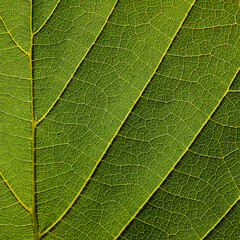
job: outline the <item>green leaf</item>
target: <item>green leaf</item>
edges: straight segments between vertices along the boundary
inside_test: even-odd
[[[36,239],[129,239],[193,239],[239,239],[240,191],[240,72],[240,24],[239,1],[199,0],[195,1],[173,0],[164,1],[154,0],[108,0],[104,1],[82,0],[0,0],[0,51],[1,55],[0,66],[0,233],[0,239]]]

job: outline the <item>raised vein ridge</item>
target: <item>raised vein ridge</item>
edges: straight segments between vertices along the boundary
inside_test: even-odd
[[[12,193],[19,203],[29,212],[31,212],[31,209],[26,205],[24,203],[16,193],[13,189],[9,183],[3,175],[1,171],[0,174],[0,175],[4,182]]]
[[[19,44],[12,35],[6,24],[1,16],[0,17],[0,18],[5,28],[6,28],[7,32],[18,48],[27,55],[31,54],[29,53],[20,46]]]
[[[56,5],[51,12],[47,18],[44,22],[33,34],[34,35],[35,35],[44,27],[51,17],[55,11],[61,0],[58,0],[57,4]]]

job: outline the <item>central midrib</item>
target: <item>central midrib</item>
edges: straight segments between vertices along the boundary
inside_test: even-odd
[[[36,168],[35,163],[35,134],[36,126],[34,110],[34,93],[33,74],[33,38],[34,38],[32,22],[33,9],[33,5],[32,0],[30,2],[30,35],[31,40],[30,43],[29,61],[30,63],[30,74],[31,94],[31,117],[32,133],[31,137],[32,143],[32,189],[32,205],[31,212],[33,223],[34,230],[35,240],[39,240],[40,239],[39,234],[37,218],[36,209],[36,182],[35,180],[36,176],[35,172]]]

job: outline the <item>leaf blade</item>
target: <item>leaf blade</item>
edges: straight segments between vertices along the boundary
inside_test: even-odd
[[[14,12],[13,1],[8,2],[1,10],[7,23],[2,21],[0,27],[0,52],[4,54],[0,64],[1,85],[0,90],[0,146],[2,186],[0,228],[1,238],[32,239],[35,233],[35,239],[98,239],[193,239],[234,237],[238,232],[237,217],[240,184],[239,177],[239,73],[240,58],[239,27],[239,2],[235,0],[231,2],[207,1],[152,1],[132,0],[127,2],[109,0],[104,2],[64,0],[38,1],[33,0],[29,19],[28,1],[21,5],[17,16],[10,16]],[[22,13],[24,17],[16,25],[12,24]],[[218,233],[222,228],[229,229],[223,234]],[[30,53],[26,51],[29,37]],[[16,221],[10,222],[11,217],[16,217]],[[46,11],[41,15],[43,5]]]
[[[100,153],[104,151],[104,148],[107,148],[105,147],[101,149],[103,150],[100,151]],[[124,114],[121,118],[123,119],[124,118]],[[189,8],[185,8],[187,7],[185,6],[184,5],[185,9],[187,9]],[[41,126],[42,125],[40,125],[39,130]],[[117,129],[118,126],[116,125],[117,126],[116,129]],[[107,146],[107,145],[108,144],[104,145]],[[76,131],[77,132],[80,130]],[[101,156],[100,154],[99,157]],[[133,99],[132,101],[134,101]],[[188,5],[187,4],[187,6],[188,6]],[[181,20],[181,19],[180,18],[180,20]],[[157,64],[157,63],[156,62],[156,64]],[[151,72],[151,74],[152,74],[152,73]],[[135,93],[135,95],[136,95],[136,94]],[[114,122],[114,124],[115,124],[115,123]],[[115,130],[115,131],[116,131],[117,130]],[[113,131],[113,133],[114,133],[114,132]],[[113,134],[112,133],[112,135],[113,135]],[[103,137],[104,137],[104,136],[103,135]],[[59,141],[59,143],[60,143],[60,142]],[[75,198],[74,197],[74,199],[75,199]],[[67,207],[66,206],[66,208],[67,208]],[[61,214],[60,213],[60,215],[61,215]]]
[[[105,228],[112,226],[112,224],[117,222],[117,216],[123,216],[123,212],[126,211],[126,216],[130,214],[131,215],[135,207],[133,203],[128,210],[123,210],[130,204],[125,201],[133,202],[133,198],[136,202],[136,196],[138,196],[137,191],[143,195],[143,187],[137,190],[136,185],[139,183],[129,179],[125,182],[122,180],[126,178],[126,176],[120,174],[120,169],[123,168],[129,169],[129,175],[134,176],[134,172],[138,172],[138,176],[142,176],[146,175],[147,177],[147,172],[140,172],[137,167],[138,163],[135,163],[136,166],[134,171],[134,164],[133,158],[137,156],[135,155],[131,156],[129,153],[127,156],[127,149],[131,149],[132,153],[139,151],[139,153],[145,151],[151,156],[149,151],[144,147],[143,143],[145,137],[147,143],[149,139],[146,139],[147,134],[145,133],[142,138],[137,138],[135,133],[137,129],[141,127],[140,123],[138,128],[138,124],[141,120],[134,120],[136,121],[131,120],[131,121],[125,129],[121,131],[115,144],[115,150],[110,149],[108,155],[98,169],[98,171],[93,178],[88,186],[88,189],[83,194],[79,200],[79,206],[75,206],[75,209],[71,211],[73,215],[78,214],[81,216],[82,221],[87,223],[89,226],[93,223],[96,229],[96,225],[101,225],[105,224]],[[197,88],[204,92],[209,93],[209,97],[207,102],[209,107],[204,106],[204,104],[201,106],[201,102],[199,103],[202,108],[198,113],[194,112],[194,116],[200,116],[197,118],[203,118],[199,121],[203,123],[193,123],[188,120],[186,105],[183,104],[183,107],[180,108],[180,112],[183,111],[185,106],[185,114],[180,115],[182,118],[187,118],[188,128],[190,124],[190,126],[199,129],[203,124],[207,118],[207,117],[214,109],[219,102],[219,101],[223,96],[229,86],[230,82],[233,78],[237,71],[238,61],[236,61],[234,67],[231,67],[231,77],[222,71],[222,76],[224,76],[224,80],[227,83],[222,83],[222,87],[220,82],[220,88],[215,90],[215,99],[211,99],[211,95],[212,95],[211,91],[214,91],[210,88],[205,90],[206,86],[203,80],[207,78],[202,79],[199,77],[200,81],[199,82],[199,88],[196,84],[194,88],[187,88],[185,83],[189,82],[194,85],[196,80],[189,81],[189,76],[184,71],[180,74],[187,79],[181,79],[183,85],[176,84],[177,87],[173,88],[181,93],[182,89],[186,88],[186,94],[189,90],[193,95],[191,96],[202,95],[200,92],[196,94],[195,89]],[[183,46],[183,44],[180,44],[180,38],[182,41],[188,38],[183,38],[185,32],[189,32],[189,29],[184,28],[181,33],[181,35],[175,43],[176,48],[172,47],[169,55],[168,55],[164,65],[160,68],[158,77],[163,81],[164,74],[169,77],[169,71],[172,75],[172,72],[167,70],[171,68],[166,67],[167,63],[172,62],[168,59],[173,59],[171,54],[178,50],[177,46]],[[198,73],[202,74],[204,76],[202,69],[204,66],[207,70],[205,71],[208,72],[211,77],[211,71],[215,72],[213,67],[209,63],[210,61],[203,55],[200,60],[200,55],[195,54],[196,62],[203,67],[198,69],[195,67]],[[155,107],[156,110],[156,105],[150,105],[150,103],[143,105],[143,99],[141,105],[145,106],[140,110],[136,111],[136,108],[133,116],[137,119],[139,115],[143,115],[145,119],[151,119],[152,115],[151,114],[147,115],[146,111],[148,104],[150,109]],[[100,221],[97,217],[91,221],[87,216],[83,216],[80,209],[85,209],[85,208],[89,209],[89,212],[94,211],[95,208],[95,213],[97,210],[97,216],[102,218]],[[149,99],[151,97],[151,99],[156,100],[150,94],[154,89],[156,83],[160,84],[155,79],[154,83],[147,94],[149,94],[144,96],[145,99]],[[134,143],[127,144],[126,139],[130,139],[128,138],[132,138],[133,142],[135,141],[135,147],[133,149]],[[178,101],[183,103],[187,100],[184,101],[184,95],[175,95],[182,101]],[[199,41],[201,44],[201,39],[198,38],[199,35],[195,34],[194,37],[194,41]],[[67,220],[70,226],[74,226],[74,224],[68,216]],[[184,62],[187,67],[191,58],[191,63],[194,56],[191,55],[189,58],[189,62]],[[114,209],[114,214],[115,218],[110,214],[110,209]],[[70,228],[60,223],[61,228],[66,227],[65,231]],[[194,97],[192,97],[192,104],[196,105],[197,101],[194,100]],[[104,213],[105,218],[109,221],[104,222],[102,215]],[[162,89],[166,90],[168,85],[163,85]],[[158,174],[161,173],[161,169],[158,166],[158,171],[156,171]],[[132,190],[130,187],[126,188],[127,184],[132,184]],[[121,199],[116,200],[118,195],[120,196],[122,193]],[[125,138],[121,144],[119,138]],[[132,132],[127,129],[134,129],[134,126],[137,126]],[[137,144],[143,147],[136,149]],[[222,95],[217,91],[221,88]],[[220,41],[226,41],[223,36]],[[190,133],[190,136],[194,137],[195,134]],[[180,56],[178,61],[183,64],[183,61],[181,62]],[[168,114],[162,111],[163,116]],[[191,42],[192,38],[189,38],[188,42]],[[119,177],[113,177],[118,173]],[[223,24],[222,29],[225,29],[225,26]],[[183,59],[187,59],[187,56],[184,56]],[[110,204],[115,201],[117,204]],[[221,66],[221,62],[218,62],[219,66]],[[204,112],[204,117],[200,115]],[[164,145],[159,145],[159,149]],[[116,158],[120,158],[122,162],[121,162]],[[138,162],[143,162],[143,159],[140,160]],[[157,109],[159,113],[162,110]],[[183,132],[186,133],[186,127]],[[181,125],[177,127],[181,129]],[[118,154],[122,152],[122,156]],[[57,233],[53,230],[53,234]],[[197,6],[194,11],[197,11]],[[142,182],[142,187],[145,184]],[[184,137],[182,140],[184,144]],[[132,171],[130,167],[130,166],[132,165]],[[111,172],[115,173],[113,176]],[[105,208],[103,207],[109,205],[109,206]],[[219,43],[220,46],[223,43]],[[118,166],[119,170],[116,170]],[[152,175],[152,177],[148,179],[153,179]],[[94,206],[91,208],[91,204]],[[149,184],[150,181],[147,179]],[[127,195],[124,194],[126,191]],[[192,21],[192,16],[190,18]],[[204,31],[200,29],[199,31]],[[218,54],[217,52],[213,54]],[[141,140],[141,145],[139,144]],[[171,81],[174,82],[174,79]],[[130,193],[133,191],[133,194]],[[179,72],[175,72],[179,74]],[[213,82],[215,81],[213,78]],[[180,137],[178,134],[178,138]],[[123,160],[128,159],[130,160]],[[161,94],[158,95],[161,96]],[[129,168],[126,167],[129,166]],[[131,195],[131,197],[128,196]],[[137,204],[142,205],[138,203]]]
[[[143,229],[142,225],[144,225],[145,224],[157,229],[156,224],[150,223],[148,223],[143,220],[141,220],[143,217],[143,219],[147,218],[151,210],[150,211],[148,210],[148,214],[144,214],[144,212],[148,209],[152,207],[156,209],[151,211],[154,212],[158,212],[157,208],[165,209],[163,207],[163,206],[165,197],[161,196],[159,196],[159,191],[164,191],[168,194],[169,193],[170,195],[171,191],[167,190],[162,189],[161,185],[169,185],[169,189],[171,189],[171,185],[171,184],[176,183],[176,185],[180,183],[176,180],[177,176],[172,182],[174,183],[171,183],[171,177],[175,174],[174,172],[187,174],[186,169],[185,171],[177,170],[179,169],[178,165],[179,161],[178,161],[173,168],[166,177],[160,184],[154,193],[153,197],[148,199],[148,200],[144,205],[144,207],[146,203],[146,208],[142,208],[142,214],[141,211],[137,213],[136,212],[135,219],[132,219],[133,223],[130,222],[126,225],[130,225],[130,227],[127,231],[126,226],[125,226],[123,230],[123,234],[121,231],[123,237],[128,239],[132,239],[132,235],[128,235],[128,230],[131,234],[131,228],[134,228],[136,233],[137,233],[137,229]],[[231,189],[232,200],[228,199],[229,200],[234,202],[227,203],[230,204],[225,208],[227,208],[225,212],[222,212],[222,215],[215,219],[215,221],[212,226],[210,226],[209,230],[207,229],[205,233],[201,232],[204,230],[197,230],[197,234],[195,230],[196,235],[194,236],[189,236],[191,235],[186,236],[175,233],[178,238],[184,238],[182,237],[193,239],[198,237],[200,239],[204,239],[209,233],[213,229],[214,229],[225,216],[234,206],[237,202],[238,202],[240,193],[239,188],[239,180],[238,182],[234,181],[237,176],[235,172],[234,176],[229,170],[230,169],[228,166],[229,162],[229,160],[227,165],[227,162],[223,159],[226,157],[222,157],[217,161],[223,161],[227,168],[229,173],[229,179],[232,179],[232,185],[235,185],[235,187],[232,186]],[[191,145],[194,144],[198,144],[198,143],[202,137],[201,134],[199,137],[199,133],[204,134],[202,130],[208,126],[210,121],[212,121],[212,118],[217,118],[214,114],[222,111],[221,107],[222,109],[223,107],[219,104],[225,104],[224,101],[227,96],[228,92],[229,94],[229,89],[228,89],[219,102],[219,103],[213,111],[193,141],[187,149],[187,150],[184,154],[180,159],[180,160],[185,158],[185,155],[189,155],[189,151],[194,154],[192,155],[197,155],[202,156],[196,151],[191,151]],[[185,181],[188,182],[183,186],[189,189],[189,192],[192,186],[193,188],[192,192],[193,191],[198,187],[196,183],[195,184],[189,180],[189,182]],[[218,204],[214,204],[214,201],[209,204],[205,199],[201,201],[205,202],[206,206],[210,206],[209,209],[213,208]],[[187,199],[187,193],[181,194],[178,190],[179,193],[174,196],[178,197],[177,196],[181,199],[181,197]],[[175,223],[183,221],[176,217],[175,216],[176,219],[169,220],[169,222],[175,222]],[[187,208],[181,207],[184,211],[180,211],[179,215],[180,214],[184,216],[184,213],[185,209],[190,209],[188,210],[190,213],[191,209]],[[189,221],[189,222],[193,222],[197,220],[190,217],[187,218],[187,214],[186,217]],[[194,200],[194,198],[188,200],[197,201],[195,202],[200,201],[202,200],[197,198],[197,196],[196,195]],[[220,184],[212,182],[214,183],[211,183],[212,188],[215,189],[215,185]],[[199,224],[201,223],[197,223],[198,228],[202,228],[204,227]],[[162,229],[158,229],[162,231],[162,233],[161,234],[166,233],[166,228],[165,231]],[[197,177],[195,178],[200,180],[205,178],[194,176]],[[219,166],[215,168],[220,168],[222,163],[220,163],[216,166]],[[205,180],[205,184],[209,184],[209,180]],[[213,160],[218,158],[216,156],[212,156]],[[223,172],[226,174],[226,169],[224,169],[225,171],[221,170],[221,174]],[[183,181],[184,183],[184,180],[181,180],[181,177],[178,177],[179,181]],[[223,196],[227,195],[226,192],[227,191],[225,188],[225,192]],[[220,197],[221,195],[220,191],[221,192],[222,190],[221,189],[218,193]],[[209,156],[207,155],[201,155],[206,158]],[[212,194],[215,197],[217,197],[216,193]],[[212,210],[212,214],[213,214],[217,211]],[[186,222],[185,225],[181,227],[183,228],[187,226]],[[239,70],[238,71],[232,81],[233,82]],[[204,172],[204,168],[203,167],[201,172],[199,173]],[[160,207],[157,207],[156,202],[158,202],[159,206]],[[231,150],[230,153],[228,151],[228,154],[233,154]],[[221,178],[220,174],[220,178],[218,176],[217,181]],[[163,225],[158,222],[157,225]],[[163,215],[158,213],[158,217],[159,216]],[[144,232],[148,232],[147,228]],[[183,166],[185,164],[184,163],[180,164]],[[221,201],[221,206],[224,205]],[[140,220],[137,216],[140,215]],[[229,88],[232,87],[230,83]],[[231,137],[234,138],[235,134]],[[177,214],[174,210],[173,213]],[[176,190],[172,190],[174,192],[176,192]],[[211,190],[207,192],[211,193]],[[174,209],[173,205],[171,209]],[[194,230],[193,226],[191,230]],[[191,174],[188,176],[192,177]],[[232,160],[236,159],[238,158],[234,158]],[[185,162],[186,166],[186,160],[183,162]],[[155,233],[160,235],[160,233]],[[194,158],[191,159],[196,159],[196,157]],[[215,132],[219,132],[221,131],[217,131]],[[174,189],[173,185],[172,189]],[[205,191],[206,195],[207,191]],[[155,204],[151,203],[155,202]],[[163,238],[165,237],[161,235]],[[186,202],[185,205],[187,205]],[[197,206],[196,209],[198,209]],[[169,235],[171,235],[170,232]],[[121,236],[120,233],[119,236]],[[177,200],[180,201],[182,200]],[[177,206],[176,202],[175,203]],[[178,230],[180,233],[179,229]],[[166,180],[166,184],[165,183]]]

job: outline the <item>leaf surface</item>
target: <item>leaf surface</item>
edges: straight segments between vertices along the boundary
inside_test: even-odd
[[[240,18],[238,1],[146,1],[139,0],[123,1],[73,1],[61,0],[1,1],[0,50],[1,54],[0,69],[0,153],[1,157],[0,228],[0,239],[236,239],[240,236],[239,227],[239,187],[240,183],[239,144],[240,75],[238,74],[240,65]]]

